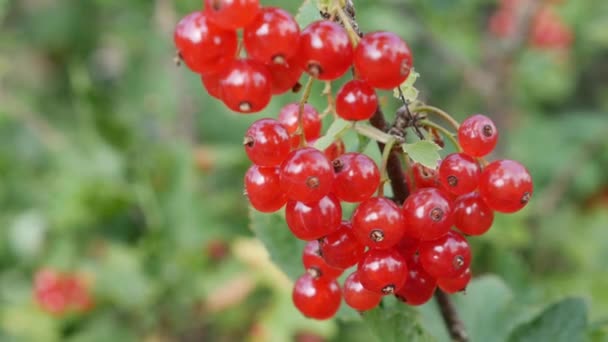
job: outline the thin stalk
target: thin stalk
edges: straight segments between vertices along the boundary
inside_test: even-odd
[[[453,117],[443,110],[439,108],[432,106],[427,105],[423,105],[419,107],[415,107],[413,110],[416,112],[423,112],[436,115],[448,122],[454,129],[456,131],[458,130],[459,126],[459,124]]]
[[[462,152],[462,149],[454,135],[444,127],[437,124],[433,122],[427,120],[423,120],[419,122],[421,126],[423,126],[430,127],[435,129],[442,133],[452,144],[457,150],[458,152]]]

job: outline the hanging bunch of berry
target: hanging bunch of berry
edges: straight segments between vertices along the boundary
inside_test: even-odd
[[[492,120],[483,115],[473,115],[460,124],[444,111],[419,101],[413,84],[418,75],[413,71],[414,59],[408,44],[395,33],[384,31],[362,34],[355,20],[351,1],[319,1],[320,19],[301,27],[291,14],[280,8],[262,7],[257,0],[224,1],[206,0],[204,10],[187,15],[177,24],[175,42],[181,61],[201,76],[205,89],[234,112],[247,113],[262,112],[273,96],[292,90],[301,92],[301,99],[253,123],[244,135],[244,150],[253,164],[245,174],[245,190],[252,207],[259,212],[271,213],[283,210],[286,225],[296,239],[307,241],[302,253],[303,275],[296,280],[293,291],[293,303],[306,317],[326,319],[335,315],[342,301],[359,312],[377,307],[384,296],[395,296],[408,305],[420,305],[430,300],[438,288],[447,293],[463,292],[471,278],[471,250],[466,238],[486,233],[492,225],[494,213],[513,213],[525,207],[534,192],[531,177],[524,166],[513,160],[485,160],[497,145],[499,134]],[[401,105],[392,124],[385,121],[377,92],[392,90]],[[328,108],[320,112],[308,103],[314,82],[324,82]],[[381,151],[379,158],[363,153],[367,145],[351,146],[343,141],[347,134],[359,136],[358,141],[377,143]],[[349,79],[334,95],[331,82],[343,77]],[[456,152],[441,158],[439,152],[448,141]],[[333,123],[323,132],[322,118],[333,118]],[[347,269],[348,275],[341,285],[337,280]],[[302,74],[308,74],[303,87],[299,84]],[[353,208],[352,215],[346,215],[346,208]],[[239,44],[239,28],[243,36]]]

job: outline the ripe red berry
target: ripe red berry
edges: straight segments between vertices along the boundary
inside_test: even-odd
[[[336,113],[343,119],[352,121],[367,120],[371,118],[377,110],[378,104],[378,99],[374,89],[366,82],[361,80],[352,80],[343,85],[343,86],[336,95]]]
[[[475,159],[463,153],[454,153],[445,157],[440,164],[438,173],[439,175],[439,179],[444,188],[453,194],[457,195],[461,195],[472,192],[477,188],[481,171],[479,165]]]
[[[71,308],[72,309],[77,312],[86,312],[92,309],[94,305],[93,298],[86,283],[85,283],[84,279],[77,275],[71,274],[64,277],[63,282],[63,290],[68,303]]]
[[[267,118],[258,120],[251,125],[245,134],[244,141],[245,150],[250,160],[255,164],[262,166],[279,166],[289,154],[291,150],[290,136],[286,128],[276,120]]]
[[[383,197],[373,197],[359,204],[352,217],[353,231],[358,240],[371,248],[380,249],[387,249],[396,245],[403,237],[405,228],[404,219],[400,209],[395,203],[388,199]]]
[[[382,294],[368,290],[361,284],[358,273],[355,271],[347,277],[344,283],[343,290],[344,299],[347,305],[358,311],[366,311],[375,308],[380,302],[382,298]]]
[[[408,305],[417,306],[424,304],[432,298],[437,286],[437,280],[426,272],[420,263],[418,255],[412,254],[407,258],[408,272],[408,276],[404,286],[395,294],[397,298],[407,303]]]
[[[364,287],[369,290],[377,293],[386,294],[392,294],[400,290],[406,282],[408,269],[405,258],[399,252],[394,249],[370,249],[363,256],[358,265],[357,271],[360,280]]]
[[[34,297],[38,305],[44,310],[55,315],[60,315],[67,311],[69,303],[65,293],[63,290],[62,275],[55,271],[50,269],[41,269],[35,274],[34,283]]]
[[[518,162],[511,160],[498,160],[487,165],[481,175],[479,185],[479,190],[482,197],[491,209],[504,213],[512,213],[520,210],[525,207],[530,200],[533,193],[533,184],[531,176],[526,168]]]
[[[303,71],[296,61],[292,60],[288,60],[285,64],[268,63],[266,65],[271,76],[272,94],[282,94],[292,89],[298,82],[303,72]]]
[[[252,207],[261,212],[269,213],[277,211],[285,205],[287,201],[287,197],[280,187],[280,173],[278,167],[261,167],[256,165],[252,165],[245,174],[245,188],[247,195]]]
[[[417,189],[433,187],[438,187],[439,183],[438,175],[437,170],[429,168],[423,165],[415,162],[412,166],[412,171],[415,185]]]
[[[395,247],[396,250],[402,254],[406,259],[415,254],[417,254],[418,248],[420,241],[417,240],[410,237],[404,236]]]
[[[461,124],[458,130],[458,139],[464,153],[465,153],[473,157],[482,157],[492,152],[496,145],[499,137],[497,129],[491,119],[481,114],[477,114],[469,117]]]
[[[317,277],[323,277],[328,280],[337,278],[343,273],[344,269],[331,266],[326,262],[324,258],[321,254],[319,243],[317,240],[313,240],[306,243],[302,256],[302,263],[306,270],[315,273]]]
[[[286,218],[287,224],[294,235],[298,238],[304,240],[315,240],[332,233],[340,227],[342,217],[342,211],[340,203],[334,195],[330,194],[317,202],[312,204],[306,204],[302,202],[294,201],[288,201],[286,207]]]
[[[334,160],[344,154],[346,150],[346,147],[342,139],[337,139],[339,140],[334,141],[331,145],[324,150],[325,155],[327,156],[329,160]]]
[[[335,231],[319,240],[320,249],[324,259],[329,265],[344,269],[354,265],[358,263],[365,251],[365,246],[358,241],[353,233],[350,221],[342,221],[340,227]]]
[[[220,83],[221,77],[221,73],[210,73],[201,75],[201,80],[206,91],[213,97],[221,100],[221,88]]]
[[[281,166],[281,187],[290,199],[307,203],[313,203],[318,201],[329,193],[333,185],[334,179],[334,174],[332,164],[323,153],[316,149],[308,147],[304,147],[291,152]]]
[[[314,77],[323,80],[334,80],[344,75],[351,65],[353,60],[353,49],[347,33],[343,27],[334,22],[326,20],[320,20],[312,23],[302,31],[298,53],[302,55],[302,61],[304,70]]]
[[[292,297],[293,302],[296,307],[304,316],[315,319],[322,320],[328,319],[335,315],[339,308],[341,301],[342,294],[338,283],[334,280],[328,280],[321,277],[315,278],[310,274],[306,273],[295,281]]]
[[[453,278],[441,278],[437,280],[437,284],[444,292],[452,294],[454,293],[461,292],[465,291],[467,286],[472,278],[472,274],[469,267],[465,271],[458,276]]]
[[[454,203],[453,218],[454,216],[454,225],[463,233],[469,235],[482,235],[490,229],[492,225],[494,217],[494,213],[483,200],[479,194],[475,192],[458,197]]]
[[[271,98],[271,77],[266,66],[256,61],[244,59],[234,61],[230,67],[223,71],[220,82],[222,99],[226,106],[234,111],[242,113],[252,113],[259,112],[267,106]]]
[[[411,52],[408,46],[400,37],[393,33],[389,32],[373,32],[363,36],[355,51],[354,58],[354,65],[357,76],[366,81],[373,87],[388,90],[397,87],[406,80],[410,73],[413,62]]]
[[[453,223],[451,202],[447,195],[438,189],[434,188],[424,188],[416,191],[409,196],[404,203],[403,208],[403,214],[406,225],[406,235],[419,240],[433,240],[445,235],[449,230]]]
[[[265,63],[285,64],[297,51],[294,47],[298,47],[300,36],[300,31],[298,23],[295,20],[288,12],[280,8],[274,7],[266,7],[261,9],[253,21],[246,26],[244,30],[243,37],[244,43],[249,57]]]
[[[430,275],[436,278],[451,278],[456,277],[463,273],[469,267],[471,260],[471,254],[470,247],[467,241],[463,236],[451,230],[448,234],[436,240],[422,242],[419,246],[419,253],[420,261],[425,271]]]
[[[375,162],[365,154],[352,152],[341,155],[332,162],[335,174],[335,180],[333,184],[333,192],[340,200],[348,202],[361,202],[370,198],[376,191],[380,183],[380,172]]]
[[[302,117],[302,122],[304,134],[306,141],[310,141],[319,138],[321,133],[322,125],[320,116],[317,110],[311,104],[305,104],[303,108]],[[297,147],[300,143],[300,137],[295,135],[294,135],[299,126],[299,103],[291,103],[282,108],[277,119],[288,129],[289,134],[292,135],[292,147]]]
[[[176,27],[174,34],[174,42],[181,58],[188,67],[193,71],[199,73],[212,73],[220,71],[230,65],[235,58],[237,49],[237,35],[235,31],[226,30],[221,28],[210,22],[207,13],[201,12],[193,12],[180,20]]]
[[[223,28],[235,30],[246,26],[255,18],[260,8],[259,0],[204,0],[206,13],[207,13],[212,21]]]

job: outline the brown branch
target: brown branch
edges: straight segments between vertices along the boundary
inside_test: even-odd
[[[440,290],[435,291],[435,298],[437,302],[442,316],[446,324],[449,334],[453,341],[458,342],[468,342],[469,338],[464,325],[459,318],[458,314],[454,305],[447,294]]]

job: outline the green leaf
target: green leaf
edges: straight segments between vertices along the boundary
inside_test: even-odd
[[[568,298],[550,306],[532,320],[519,326],[514,330],[509,339],[510,342],[543,341],[562,342],[583,341],[585,335],[587,323],[587,308],[584,300],[577,298]]]
[[[436,340],[426,332],[418,321],[418,315],[415,309],[400,302],[394,298],[386,297],[382,306],[366,312],[362,314],[365,323],[376,337],[378,341],[387,342],[408,341],[412,342],[427,341],[432,341]]]
[[[442,149],[438,145],[433,142],[426,140],[422,140],[411,144],[403,144],[402,147],[404,152],[407,153],[412,160],[432,169],[436,168],[440,159],[439,151]]]
[[[305,0],[299,8],[295,18],[299,25],[303,28],[307,26],[314,21],[321,19],[320,15],[319,8],[312,0]]]
[[[419,90],[413,85],[420,76],[419,72],[418,74],[412,67],[412,69],[408,77],[399,87],[394,89],[393,93],[394,97],[400,99],[400,95],[398,90],[400,87],[405,99],[405,100],[411,103],[417,100],[419,94]]]
[[[315,142],[314,147],[322,151],[329,147],[340,135],[352,125],[352,123],[348,121],[341,119],[337,118],[330,126],[326,134]]]

